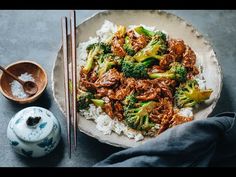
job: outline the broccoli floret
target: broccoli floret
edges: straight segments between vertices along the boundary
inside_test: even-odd
[[[125,109],[125,121],[130,128],[131,126],[131,128],[143,131],[147,131],[156,125],[149,120],[149,115],[152,110],[157,106],[157,103],[153,101],[148,101],[150,102],[145,102],[137,104],[135,105],[138,107]]]
[[[151,38],[152,37],[156,35],[158,35],[162,40],[166,41],[166,34],[162,33],[164,32],[158,31],[156,32],[148,30],[149,29],[146,29],[142,26],[137,26],[139,27],[135,27],[134,29],[138,34],[143,35],[144,35]]]
[[[117,65],[121,65],[121,61],[123,60],[123,57],[118,56],[112,53],[108,53],[103,55],[103,59],[107,59],[115,61],[115,62]]]
[[[105,100],[99,99],[95,99],[93,93],[87,91],[87,92],[80,90],[79,91],[79,92],[77,96],[77,108],[78,110],[87,109],[89,106],[89,104],[93,103],[94,105],[99,107],[103,107],[105,102],[103,101]]]
[[[111,52],[111,48],[110,45],[106,44],[101,42],[102,43],[94,43],[89,45],[86,49],[88,54],[86,64],[84,68],[83,67],[83,72],[88,73],[89,73],[92,68],[94,64],[94,60],[97,59],[100,54],[105,54]]]
[[[146,37],[151,37],[155,35],[155,32],[153,31],[148,30],[142,26],[138,26],[133,29],[138,33],[138,34],[148,36]]]
[[[86,50],[88,53],[92,50],[97,47],[99,47],[100,50],[99,53],[104,53],[104,54],[112,52],[111,51],[111,46],[103,42],[97,42],[99,43],[94,43],[87,46]]]
[[[91,92],[87,92],[80,90],[79,91],[79,92],[77,96],[77,109],[80,110],[85,109],[89,107],[89,104],[93,103],[91,101],[92,98],[93,100],[94,96]]]
[[[167,41],[167,39],[166,34],[160,31],[156,31],[158,32],[155,32],[155,35],[159,36],[163,41]]]
[[[176,80],[180,82],[182,82],[186,81],[187,71],[185,67],[179,63],[177,62],[175,62],[170,65],[172,67],[169,70],[163,73],[151,73],[150,72],[149,77],[153,79],[156,78],[161,78],[163,77],[172,79]]]
[[[99,107],[103,107],[105,103],[105,101],[101,99],[91,99],[91,100],[95,106]]]
[[[108,37],[104,42],[108,44],[111,44],[114,37],[123,38],[126,34],[126,27],[121,25],[120,24],[117,28],[117,31],[113,34]]]
[[[142,49],[133,56],[136,61],[141,62],[149,58],[155,58],[159,60],[163,57],[161,56],[164,55],[167,51],[167,45],[166,41],[165,41],[158,35],[154,35],[151,40],[147,45],[147,46]]]
[[[105,59],[113,60],[117,62],[118,64],[119,62],[119,60],[123,59],[123,58],[112,53],[108,53],[100,55],[98,61],[100,65]]]
[[[116,63],[116,62],[112,60],[110,60],[106,58],[103,62],[99,64],[98,75],[98,77],[100,77],[110,69],[117,64]]]
[[[148,116],[152,109],[156,106],[156,102],[150,101],[152,102],[148,102],[138,103],[138,101],[135,96],[136,95],[132,93],[126,97],[123,101],[122,103],[124,104],[125,120],[129,127],[134,128],[134,129],[147,131],[153,127],[154,125],[154,123],[150,122]]]
[[[151,59],[141,62],[136,62],[131,60],[133,59],[129,59],[125,58],[122,62],[121,67],[121,71],[123,72],[126,77],[143,78],[147,78],[148,76],[147,70],[149,66],[150,67],[153,63],[154,61],[155,60]]]
[[[97,61],[98,67],[99,65],[97,72],[98,76],[100,77],[110,69],[113,67],[119,65],[117,66],[121,65],[121,63],[123,59],[124,58],[122,58],[111,53],[106,53],[108,54],[102,54],[100,55],[98,60]]]
[[[133,93],[127,96],[126,97],[123,101],[122,103],[124,104],[126,110],[127,109],[134,107],[135,103],[137,103],[137,100],[134,94]]]
[[[130,40],[129,36],[126,36],[125,39],[125,43],[123,47],[127,54],[131,56],[133,56],[135,53],[135,49],[134,51],[133,47],[131,43],[131,38]]]
[[[202,102],[208,99],[213,91],[212,89],[208,89],[204,90],[199,88],[199,85],[197,81],[195,80],[189,80],[184,84],[180,85],[177,89],[175,93],[175,103],[178,108],[187,107],[193,107],[197,104]]]

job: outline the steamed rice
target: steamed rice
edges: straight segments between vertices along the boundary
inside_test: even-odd
[[[103,112],[101,108],[96,106],[92,104],[90,104],[88,110],[81,110],[80,113],[82,116],[89,120],[93,120],[96,124],[96,129],[102,132],[106,135],[110,135],[112,132],[112,131],[119,135],[124,135],[131,139],[135,139],[135,141],[139,141],[144,139],[143,135],[139,132],[131,129],[122,122],[117,121],[119,120],[114,120],[109,117],[105,112]]]

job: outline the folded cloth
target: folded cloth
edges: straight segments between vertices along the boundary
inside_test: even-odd
[[[165,131],[155,138],[147,141],[147,142],[137,147],[129,148],[113,154],[104,160],[94,165],[94,167],[196,167],[219,166],[236,165],[236,128],[235,119],[236,113],[230,112],[222,113],[215,116],[178,125]]]

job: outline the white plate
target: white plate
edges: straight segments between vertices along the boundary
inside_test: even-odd
[[[158,29],[166,31],[172,38],[179,38],[184,40],[198,55],[198,61],[203,65],[203,74],[206,80],[207,88],[211,88],[214,90],[210,98],[206,103],[201,105],[198,109],[194,111],[194,120],[205,118],[212,112],[219,98],[222,87],[222,76],[221,69],[214,52],[209,42],[205,40],[203,36],[197,32],[197,31],[193,26],[182,19],[174,15],[164,11],[148,10],[115,10],[113,11],[107,11],[98,13],[81,23],[77,28],[77,44],[88,40],[90,36],[94,37],[96,36],[96,32],[101,26],[106,19],[118,25],[123,25],[127,26],[132,25],[138,25],[143,24],[149,26],[157,26]],[[110,135],[105,135],[101,132],[97,130],[95,122],[86,119],[80,116],[79,123],[79,127],[82,132],[97,139],[102,142],[115,146],[122,147],[133,147],[145,142],[149,137],[140,142],[136,142],[134,139],[130,139],[123,135],[121,136],[114,133]],[[53,69],[52,81],[52,85],[54,97],[60,108],[64,113],[64,97],[63,66],[62,49],[60,49]]]

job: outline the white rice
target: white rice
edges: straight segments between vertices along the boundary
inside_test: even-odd
[[[186,117],[193,117],[193,111],[192,107],[188,107],[186,108],[181,108],[179,112],[177,113],[181,116]]]
[[[78,47],[77,50],[77,57],[79,61],[78,64],[78,68],[79,68],[84,65],[85,65],[86,61],[87,54],[86,49],[87,46],[94,43],[98,42],[98,37],[90,37],[88,41],[84,42],[81,42]]]
[[[203,75],[203,57],[196,52],[195,53],[197,58],[196,62],[196,66],[197,65],[200,72],[194,79],[198,82],[200,90],[201,89],[206,89],[206,81]]]
[[[111,119],[105,112],[103,112],[101,108],[96,106],[92,104],[91,103],[88,110],[83,110],[79,113],[87,119],[96,121],[96,128],[100,131],[104,133],[105,135],[109,135],[113,132],[114,132],[119,135],[124,135],[131,139],[133,139],[136,141],[140,141],[144,139],[144,136],[138,131],[132,129],[127,126],[122,122],[120,122],[116,120]],[[110,40],[113,35],[116,31],[117,29],[117,25],[107,20],[106,19],[100,29],[96,31],[97,37],[90,37],[88,41],[82,42],[80,43],[78,48],[77,49],[77,58],[78,58],[80,62],[78,64],[78,73],[81,67],[81,66],[85,65],[87,55],[86,48],[88,45],[99,41],[104,42]],[[195,78],[197,81],[201,89],[205,89],[206,87],[206,82],[202,74],[201,73]],[[192,117],[193,113],[192,108],[182,108],[179,113],[180,115],[188,117]],[[196,52],[197,58],[197,66],[199,66],[201,72],[202,61],[203,61],[201,57]],[[142,24],[138,25],[138,26],[142,25],[144,27],[149,30],[155,31],[159,30],[156,27],[152,26],[147,26]],[[132,29],[137,26],[134,25],[130,25],[129,24],[128,29]],[[158,123],[155,127],[157,130],[159,127]],[[163,31],[166,34],[168,39],[168,35],[167,32]]]
[[[106,135],[106,134],[110,135],[114,126],[114,122],[115,123],[107,114],[100,114],[95,120],[96,124],[97,122],[96,127],[97,129],[102,132]]]
[[[109,135],[113,132],[114,132],[119,135],[124,135],[131,139],[135,139],[135,141],[139,141],[144,139],[143,135],[139,132],[132,129],[131,129],[122,122],[117,121],[119,120],[114,120],[109,117],[105,112],[103,112],[101,108],[96,106],[92,104],[90,104],[88,110],[81,110],[80,114],[84,117],[89,120],[93,120],[95,121],[97,130],[98,130],[104,133],[102,134]]]
[[[105,42],[110,39],[117,30],[117,25],[116,25],[113,23],[107,20],[105,20],[104,23],[100,29],[96,31],[96,33],[99,38],[101,42]]]

